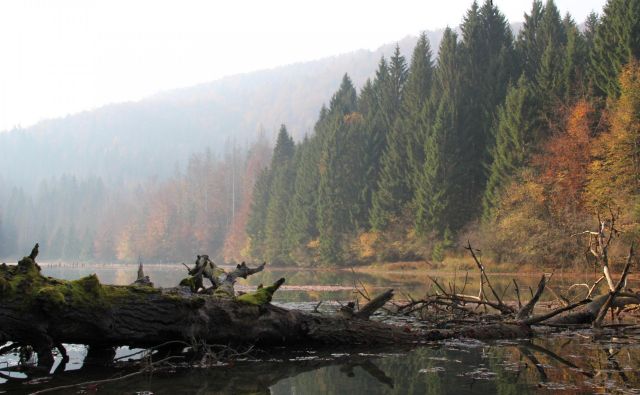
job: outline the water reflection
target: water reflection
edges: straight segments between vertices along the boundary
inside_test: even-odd
[[[303,350],[278,349],[252,355],[251,360],[238,361],[234,364],[205,369],[183,368],[179,366],[172,370],[150,373],[89,389],[104,394],[134,393],[148,391],[155,394],[352,394],[511,394],[548,393],[559,394],[608,393],[640,393],[640,327],[619,327],[613,333],[596,340],[590,331],[576,330],[569,333],[550,332],[529,340],[486,343],[467,340],[454,340],[408,348],[356,349],[352,348]],[[289,307],[313,309],[316,300],[349,300],[354,296],[351,290],[354,280],[351,273],[343,271],[268,270],[242,283],[247,289],[261,283],[270,283],[284,275],[289,287],[277,293],[276,301]],[[55,375],[33,381],[7,367],[16,364],[17,354],[0,358],[0,393],[29,393],[42,388],[116,376],[135,371],[130,367],[124,370],[106,364],[97,356],[85,359],[90,352],[84,346],[67,346],[71,359],[63,367],[60,356],[56,358]],[[100,265],[80,267],[57,267],[44,264],[45,275],[72,279],[96,272],[103,283],[127,284],[135,280],[136,265]],[[399,294],[423,295],[431,286],[423,275],[397,273],[392,275],[372,274],[358,274],[359,279],[371,292],[392,286]],[[158,286],[172,286],[186,274],[182,266],[145,265],[146,272]],[[512,276],[491,278],[499,293],[509,292]],[[461,287],[462,276],[441,276],[442,283],[451,287]],[[536,284],[538,277],[518,277],[521,290]],[[557,289],[576,281],[555,276],[554,283]],[[466,293],[477,293],[477,284],[471,275]],[[122,347],[116,351],[118,356],[126,355],[132,351]],[[326,310],[335,309],[335,304],[327,303]]]
[[[431,273],[410,271],[363,273],[353,273],[349,270],[273,269],[268,266],[264,271],[238,282],[238,289],[245,291],[253,289],[259,284],[270,284],[282,277],[286,278],[286,283],[275,296],[275,301],[284,302],[299,302],[329,300],[345,300],[353,297],[353,283],[363,284],[372,294],[388,288],[394,288],[399,297],[410,295],[418,299],[433,288],[428,276],[434,276],[446,288],[460,290],[464,289],[466,294],[477,294],[479,290],[479,278],[476,272],[440,273]],[[89,264],[77,265],[44,263],[42,266],[44,275],[67,279],[76,279],[93,273],[97,274],[101,282],[107,284],[125,285],[131,283],[136,279],[137,265],[115,264]],[[180,264],[144,264],[145,272],[158,287],[172,287],[177,285],[182,278],[186,277],[186,269]],[[513,278],[516,277],[523,298],[528,299],[530,291],[537,286],[539,275],[526,275],[505,274],[491,276],[492,283],[498,293],[513,298]],[[555,273],[552,284],[556,290],[565,289],[576,282],[593,283],[598,277],[599,273],[592,273],[564,275]],[[586,290],[581,287],[573,287],[574,298],[579,298],[581,294],[586,294]],[[543,299],[555,299],[553,295],[546,293]]]
[[[638,393],[640,386],[638,371],[640,352],[636,335],[615,341],[593,342],[591,338],[557,334],[546,338],[509,342],[485,343],[474,341],[453,340],[444,343],[421,346],[413,349],[272,350],[267,354],[257,354],[258,360],[241,361],[236,364],[205,369],[176,369],[169,372],[158,372],[100,386],[99,392],[106,394],[133,393],[147,391],[156,394],[318,394],[522,394],[536,393],[573,394],[598,393]],[[25,384],[18,380],[0,385],[0,391],[27,393],[44,387],[113,376],[119,372],[113,367],[97,367],[95,363],[85,364],[80,370],[69,371],[43,382]]]

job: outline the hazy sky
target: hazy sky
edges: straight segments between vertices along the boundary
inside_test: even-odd
[[[224,76],[347,52],[361,48],[374,49],[381,45],[421,31],[458,25],[472,0],[366,1],[329,0],[320,1],[280,0],[167,1],[151,0],[57,1],[3,0],[0,4],[0,131],[18,125],[27,126],[45,118],[57,117],[114,102],[140,99],[159,91],[213,80]],[[577,22],[582,22],[592,9],[599,13],[606,0],[555,0],[562,13],[569,11]],[[531,6],[531,0],[493,0],[511,22],[521,21]]]

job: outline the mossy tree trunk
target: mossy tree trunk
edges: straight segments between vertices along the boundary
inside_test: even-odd
[[[85,344],[95,348],[106,348],[125,345],[133,347],[148,347],[175,340],[198,341],[221,344],[293,345],[322,344],[379,344],[408,343],[464,336],[478,338],[510,338],[530,335],[529,327],[520,325],[493,325],[481,328],[463,328],[456,330],[418,331],[359,318],[313,314],[282,308],[269,304],[270,298],[261,297],[259,292],[274,292],[268,288],[280,286],[282,279],[276,285],[257,290],[255,298],[229,298],[193,293],[186,287],[163,289],[136,285],[124,286],[102,285],[94,275],[74,281],[65,281],[42,276],[36,263],[27,256],[15,266],[1,265],[0,270],[0,339],[32,346],[38,354],[39,365],[49,368],[53,362],[51,349],[65,343]]]

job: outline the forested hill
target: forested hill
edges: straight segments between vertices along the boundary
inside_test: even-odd
[[[348,71],[356,85],[360,85],[373,74],[377,62],[381,56],[391,54],[395,44],[383,46],[375,51],[361,50],[329,58],[228,77],[214,82],[167,92],[136,102],[109,105],[95,110],[43,122],[28,128],[0,133],[0,180],[11,185],[24,186],[31,190],[42,180],[65,175],[100,177],[107,184],[145,180],[152,175],[162,179],[184,166],[189,155],[210,146],[214,154],[222,152],[223,146],[234,140],[237,146],[245,146],[255,140],[262,129],[272,141],[280,124],[285,122],[298,137],[311,132],[321,104],[327,102],[344,73]],[[401,50],[409,53],[415,43],[416,37],[407,37],[399,42]],[[432,42],[439,42],[442,31],[428,32]]]
[[[362,50],[333,57],[225,78],[211,83],[164,93],[133,103],[116,104],[59,119],[46,121],[27,129],[0,133],[0,259],[10,260],[21,256],[37,242],[41,243],[41,260],[90,260],[135,262],[140,258],[146,261],[183,261],[197,253],[210,255],[218,261],[239,259],[246,255],[246,224],[254,179],[271,158],[270,147],[281,122],[287,122],[296,137],[310,133],[322,103],[328,102],[343,73],[348,71],[359,85],[372,75],[381,56],[392,54],[396,44],[391,44],[374,51]],[[408,54],[418,38],[409,36],[399,42],[401,51]],[[438,43],[443,31],[429,32],[430,40]]]
[[[379,62],[374,79],[358,90],[347,74],[329,104],[321,110],[313,135],[297,145],[282,126],[269,168],[257,179],[247,228],[252,256],[283,264],[326,265],[402,260],[441,261],[447,254],[462,250],[462,242],[470,238],[481,244],[486,255],[511,263],[558,264],[584,259],[585,239],[569,236],[593,227],[596,214],[618,213],[615,228],[629,243],[640,236],[640,64],[640,0],[609,0],[600,16],[591,13],[581,30],[568,13],[563,17],[552,0],[534,1],[521,29],[515,36],[503,16],[491,0],[474,3],[464,16],[459,35],[447,28],[436,52],[426,37],[420,38],[409,59],[399,51]]]

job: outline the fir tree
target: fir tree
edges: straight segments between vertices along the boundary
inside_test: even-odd
[[[294,162],[297,164],[296,168],[294,192],[291,200],[290,213],[290,217],[287,223],[287,228],[286,237],[289,248],[292,250],[316,237],[318,233],[317,226],[317,214],[319,179],[319,159],[318,155],[320,151],[316,144],[318,140],[317,138],[308,139],[306,136],[304,140],[296,150],[296,154],[299,158]]]
[[[532,6],[530,13],[524,15],[524,21],[523,26],[518,35],[516,46],[517,56],[519,60],[520,66],[526,77],[530,80],[534,78],[538,71],[546,43],[541,36],[540,31],[540,26],[543,14],[543,7],[542,2],[538,0],[534,0]]]
[[[438,64],[435,73],[434,87],[429,103],[437,103],[437,109],[431,122],[424,146],[424,161],[415,190],[414,204],[416,211],[415,227],[419,234],[434,232],[440,235],[445,229],[449,221],[447,217],[454,191],[453,184],[457,181],[452,173],[458,166],[459,153],[457,144],[459,129],[458,111],[459,103],[459,83],[457,71],[459,66],[459,58],[457,36],[451,29],[447,28],[444,33],[439,50]],[[430,111],[431,105],[425,105],[422,111]]]
[[[640,0],[610,0],[605,5],[602,16],[595,32],[593,49],[590,60],[590,77],[594,85],[596,95],[616,97],[620,94],[619,82],[617,78],[623,66],[633,58],[640,59]]]
[[[460,145],[460,179],[456,180],[456,189],[464,188],[466,192],[455,197],[456,214],[464,216],[468,219],[475,217],[478,213],[477,201],[481,199],[487,178],[485,169],[490,160],[489,151],[493,143],[492,127],[494,113],[498,105],[503,102],[508,84],[514,69],[513,48],[513,40],[510,28],[505,18],[490,0],[487,0],[480,8],[475,1],[467,14],[462,25],[463,38],[460,48],[461,79],[459,96],[460,100],[456,111],[459,116],[459,139],[456,143]],[[458,220],[456,225],[451,225],[451,231],[456,232],[461,224]]]
[[[510,87],[504,104],[499,108],[495,133],[496,143],[492,153],[493,160],[490,167],[488,181],[483,201],[483,215],[485,219],[489,218],[493,209],[497,204],[499,197],[500,189],[508,184],[515,173],[524,165],[533,137],[533,122],[535,118],[536,106],[529,84],[523,74],[516,85]]]
[[[273,262],[280,263],[287,263],[288,250],[285,240],[286,221],[288,216],[290,200],[293,193],[294,174],[292,160],[294,155],[295,145],[285,126],[282,125],[279,132],[271,164],[272,180],[270,187],[269,200],[266,213],[265,232],[265,258]]]
[[[333,97],[330,108],[323,123],[320,143],[319,166],[319,181],[317,210],[319,241],[319,251],[321,259],[324,263],[331,264],[342,261],[342,240],[349,228],[351,221],[350,205],[355,204],[353,194],[347,193],[357,186],[350,185],[351,177],[355,176],[345,164],[345,158],[349,158],[353,148],[348,139],[348,127],[350,123],[356,122],[360,123],[362,116],[358,113],[353,113],[356,109],[356,93],[349,77],[345,75],[338,91]]]
[[[562,72],[562,98],[565,103],[571,103],[575,97],[587,95],[588,86],[586,76],[586,70],[588,55],[588,51],[587,43],[584,36],[580,31],[574,21],[567,15],[563,22],[567,36],[567,42],[565,46],[563,67]]]
[[[455,188],[456,179],[454,172],[459,166],[455,144],[457,128],[454,97],[445,92],[441,97],[430,133],[425,143],[425,160],[420,182],[416,191],[416,221],[415,225],[417,233],[422,234],[434,233],[440,237],[450,224],[457,224],[457,218],[450,217],[450,211],[453,206],[451,201],[457,199]]]
[[[424,32],[420,37],[413,52],[411,64],[402,95],[402,102],[401,117],[397,119],[392,130],[387,136],[385,152],[380,160],[381,168],[376,191],[373,197],[369,223],[376,229],[383,229],[387,224],[391,216],[397,215],[400,211],[413,197],[413,186],[411,180],[411,158],[415,158],[421,165],[412,165],[421,169],[423,159],[424,131],[420,124],[420,113],[430,92],[433,69],[429,42]]]

